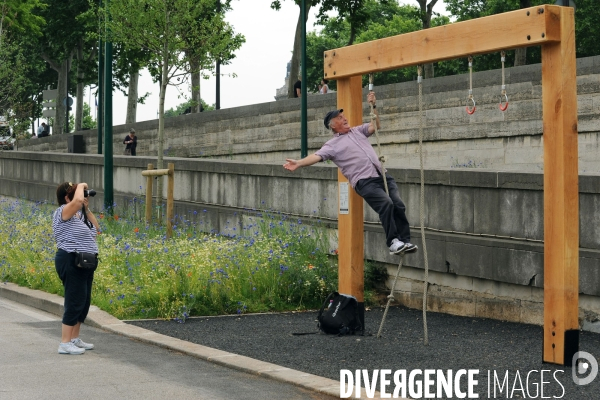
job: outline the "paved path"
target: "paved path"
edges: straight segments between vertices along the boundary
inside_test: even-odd
[[[0,399],[12,400],[23,399],[167,399],[328,399],[332,398],[310,386],[299,387],[268,375],[291,374],[300,380],[311,381],[310,376],[303,373],[200,346],[163,336],[175,351],[159,346],[166,346],[159,335],[136,327],[129,336],[146,335],[146,342],[155,341],[156,346],[87,325],[82,326],[82,338],[95,344],[96,348],[80,356],[58,355],[57,349],[60,338],[60,320],[56,312],[50,313],[22,304],[27,303],[46,309],[59,308],[62,298],[2,283],[0,293],[0,343],[2,347],[0,366]],[[95,308],[90,314],[97,325],[100,320],[112,322],[113,331],[119,331],[123,324]],[[332,381],[317,376],[312,385],[331,386]],[[217,360],[205,361],[209,354],[214,358],[224,358],[223,363]],[[234,369],[218,364],[233,364]],[[17,302],[7,299],[12,296]]]

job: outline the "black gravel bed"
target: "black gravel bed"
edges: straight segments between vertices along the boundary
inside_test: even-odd
[[[452,370],[454,375],[460,369],[477,370],[475,392],[482,398],[535,398],[600,399],[600,374],[588,385],[581,386],[574,383],[571,368],[542,362],[543,327],[488,319],[454,316],[431,312],[427,313],[429,345],[423,346],[422,312],[401,307],[390,307],[380,339],[376,337],[383,314],[384,308],[374,308],[365,312],[366,335],[335,336],[323,334],[293,335],[293,333],[316,332],[316,312],[282,313],[190,318],[185,323],[161,320],[125,321],[130,324],[176,338],[339,381],[342,369],[353,371],[366,370],[371,378],[376,370],[391,369],[391,374],[387,376],[392,382],[386,391],[390,394],[394,390],[393,375],[395,371],[406,370],[407,376],[414,370]],[[579,350],[590,353],[597,361],[600,356],[600,334],[581,331]],[[461,391],[467,391],[467,379],[464,375],[460,380]],[[423,380],[423,375],[417,375],[417,380]],[[577,376],[585,378],[589,372]],[[495,375],[499,383],[495,384]]]

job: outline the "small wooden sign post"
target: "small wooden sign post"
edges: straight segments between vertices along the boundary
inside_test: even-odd
[[[343,108],[351,126],[362,123],[362,98],[361,75],[438,61],[536,45],[542,46],[542,81],[544,168],[544,329],[543,362],[570,365],[579,345],[578,301],[579,237],[578,144],[574,8],[543,5],[511,12],[442,26],[327,51],[324,54],[324,77],[338,80],[338,108]],[[364,244],[363,231],[363,201],[350,187],[348,214],[339,214],[339,291],[353,295],[362,303],[364,282],[363,273]],[[347,181],[340,173],[339,182]]]
[[[168,175],[167,198],[167,238],[172,238],[172,231],[174,216],[174,209],[173,205],[174,201],[174,163],[168,163],[168,169],[153,170],[153,164],[148,164],[148,170],[142,171],[142,176],[147,176],[146,193],[146,211],[145,215],[146,225],[150,224],[152,217],[152,178],[156,176],[161,176]]]

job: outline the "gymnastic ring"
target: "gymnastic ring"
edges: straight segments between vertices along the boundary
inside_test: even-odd
[[[466,112],[470,115],[474,114],[474,113],[476,110],[476,103],[474,99],[475,98],[469,97],[467,101]],[[472,103],[472,109],[471,106],[469,105],[469,101],[473,102]]]
[[[500,98],[499,109],[504,112],[505,111],[507,110],[509,102],[508,103],[508,98],[506,94],[504,94],[500,96]],[[504,100],[504,105],[503,103]]]

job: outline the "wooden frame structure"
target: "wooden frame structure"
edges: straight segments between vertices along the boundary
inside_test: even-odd
[[[324,52],[324,77],[338,80],[338,108],[343,108],[351,126],[362,123],[362,98],[361,75],[375,72],[508,49],[538,45],[542,46],[542,82],[544,169],[544,325],[543,362],[571,366],[573,356],[579,349],[578,303],[579,245],[578,144],[574,8],[545,5],[419,31]],[[339,291],[353,295],[364,305],[364,252],[363,201],[350,187],[348,198],[349,213],[339,215]],[[340,172],[339,182],[348,182]]]
[[[152,178],[156,176],[161,176],[168,175],[167,196],[167,230],[166,234],[167,238],[172,238],[172,231],[174,215],[174,163],[168,163],[168,169],[161,169],[155,170],[153,164],[148,164],[147,170],[142,171],[142,176],[147,176],[146,185],[146,198],[145,219],[146,225],[150,224],[152,217],[152,199],[153,185]]]

